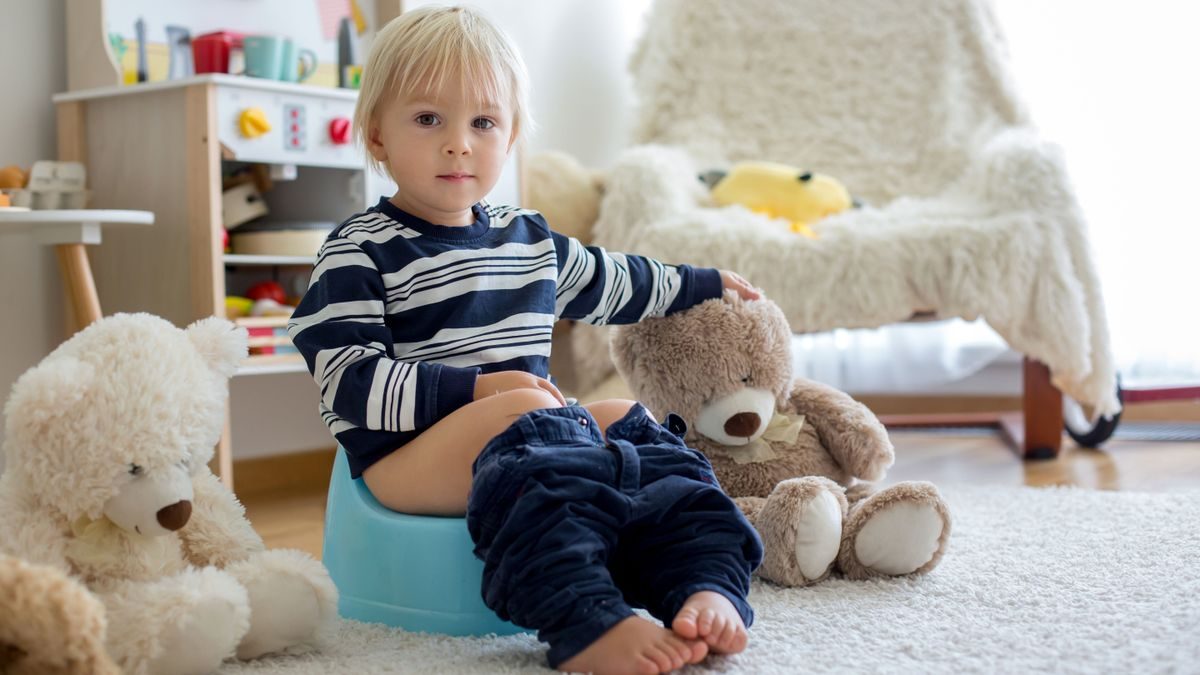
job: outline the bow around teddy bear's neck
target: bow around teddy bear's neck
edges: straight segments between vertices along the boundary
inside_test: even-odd
[[[767,462],[778,458],[779,454],[771,447],[775,443],[790,445],[794,444],[804,427],[805,416],[801,414],[792,414],[776,411],[763,434],[747,444],[738,446],[720,444],[703,438],[705,450],[718,454],[731,460],[737,464],[745,464]]]
[[[178,536],[145,536],[126,531],[104,516],[94,519],[83,516],[70,524],[71,536],[66,547],[66,555],[77,574],[93,587],[106,581],[129,580],[150,580],[181,571],[187,567]]]

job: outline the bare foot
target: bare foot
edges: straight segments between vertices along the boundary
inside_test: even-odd
[[[748,633],[738,612],[729,600],[721,594],[710,591],[700,591],[690,596],[673,620],[672,627],[675,633],[685,639],[702,639],[716,653],[729,654],[738,653],[744,649],[748,641]]]
[[[682,667],[688,663],[699,663],[707,654],[708,646],[698,639],[685,639],[654,623],[637,616],[631,616],[618,623],[582,651],[559,665],[560,670],[571,672],[589,672],[597,675],[634,673],[649,675],[668,672]]]

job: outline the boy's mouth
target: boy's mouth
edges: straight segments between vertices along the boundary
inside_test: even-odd
[[[444,180],[451,182],[462,182],[473,178],[472,174],[457,172],[453,173],[438,175],[438,178]]]

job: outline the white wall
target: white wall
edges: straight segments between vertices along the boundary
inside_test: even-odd
[[[0,166],[17,164],[27,168],[36,160],[55,157],[54,112],[49,96],[65,88],[63,0],[31,2],[20,0],[0,0],[0,63],[8,64],[0,78]],[[0,235],[0,309],[4,318],[0,323],[0,395],[6,400],[12,383],[21,373],[48,353],[61,339],[65,322],[62,290],[53,249],[33,242],[29,235]]]
[[[526,57],[533,82],[533,111],[540,130],[529,141],[530,152],[554,148],[570,152],[591,167],[607,166],[626,142],[631,94],[624,67],[648,0],[625,0],[619,3],[584,0],[477,0],[476,4],[512,35]],[[54,117],[50,96],[65,89],[64,0],[0,0],[0,63],[19,64],[0,73],[0,165],[17,164],[27,167],[34,161],[56,156]],[[0,303],[5,319],[0,325],[0,391],[5,399],[13,381],[64,339],[64,301],[53,251],[20,234],[0,237]],[[316,389],[305,374],[236,378],[231,390],[235,458],[327,447],[332,442],[316,414]],[[248,10],[234,27],[253,31],[250,9],[277,0],[223,0],[219,4],[187,2],[186,23],[205,24],[204,7],[214,27],[223,23],[231,4]],[[110,23],[124,25],[140,8],[162,16],[163,8],[186,4],[175,0],[165,6],[145,0],[108,0]],[[148,16],[152,38],[166,20]]]

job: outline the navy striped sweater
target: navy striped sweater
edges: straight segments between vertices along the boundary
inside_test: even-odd
[[[644,257],[612,253],[551,231],[543,217],[535,211],[481,204],[474,206],[475,223],[462,227],[437,226],[400,210],[384,198],[378,205],[345,221],[330,234],[319,252],[308,290],[289,322],[289,334],[320,388],[322,417],[347,454],[353,477],[450,413],[473,400],[477,374],[516,369],[548,378],[552,326],[557,318],[596,323],[630,323],[680,310],[722,294],[718,270],[664,264]]]

